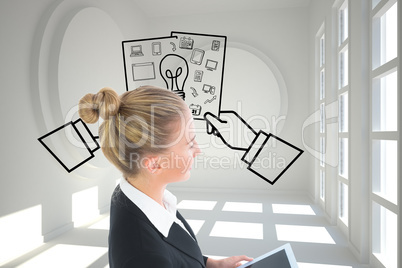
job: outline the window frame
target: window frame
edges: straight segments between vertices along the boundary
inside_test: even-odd
[[[383,46],[382,33],[384,27],[381,23],[382,17],[393,5],[397,3],[397,25],[400,26],[400,20],[401,4],[399,0],[372,0],[370,7],[370,60],[369,65],[370,69],[369,96],[370,113],[369,118],[369,138],[370,144],[369,153],[370,163],[369,172],[370,176],[369,181],[370,211],[370,262],[376,266],[381,267],[397,267],[401,265],[401,230],[400,226],[401,218],[401,183],[397,181],[400,178],[401,170],[398,164],[396,166],[396,200],[391,200],[376,190],[385,182],[377,178],[381,168],[381,159],[384,153],[381,148],[382,143],[388,141],[396,141],[396,150],[397,158],[396,163],[400,163],[401,155],[401,135],[400,126],[401,110],[400,106],[401,102],[400,81],[401,81],[400,58],[401,50],[400,46],[401,42],[401,36],[397,30],[397,51],[396,58],[384,61],[381,59]],[[381,129],[381,122],[373,122],[376,120],[381,120],[382,115],[374,114],[382,109],[374,106],[373,100],[378,97],[373,94],[381,94],[381,78],[382,79],[396,70],[397,108],[396,130],[393,131]],[[390,231],[384,226],[390,226],[391,219],[393,221],[391,226],[397,226],[396,235],[390,235]],[[388,248],[390,248],[394,255],[390,257]],[[390,258],[394,258],[391,264],[387,263]],[[391,240],[392,245],[388,245],[387,240]],[[374,90],[380,91],[375,93]]]

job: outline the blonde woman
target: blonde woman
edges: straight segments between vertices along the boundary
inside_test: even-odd
[[[99,134],[102,151],[107,159],[122,172],[123,178],[113,193],[110,212],[109,251],[109,264],[111,268],[120,267],[178,268],[216,267],[230,268],[239,266],[241,261],[248,261],[252,259],[245,256],[238,256],[217,260],[203,256],[197,242],[195,235],[186,221],[176,209],[176,197],[165,188],[170,183],[189,180],[192,162],[200,151],[196,140],[191,112],[182,99],[170,91],[150,86],[144,86],[135,90],[126,92],[120,96],[111,88],[103,88],[96,94],[87,94],[79,101],[79,115],[87,123],[96,123],[101,116],[104,120],[99,129]]]

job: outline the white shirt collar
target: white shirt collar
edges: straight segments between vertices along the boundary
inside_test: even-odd
[[[182,222],[176,217],[177,205],[177,198],[171,193],[166,189],[164,193],[163,200],[166,210],[159,204],[157,202],[128,183],[126,179],[122,178],[120,181],[120,187],[122,191],[132,202],[138,206],[147,217],[154,226],[166,237],[168,237],[169,231],[174,222],[180,225],[183,229],[187,231]]]

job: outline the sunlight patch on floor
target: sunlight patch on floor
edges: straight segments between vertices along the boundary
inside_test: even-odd
[[[4,216],[0,218],[0,266],[5,263],[22,255],[42,245],[43,244],[42,227],[42,205],[38,205]]]
[[[259,223],[232,222],[221,221],[217,221],[211,231],[210,236],[217,237],[239,238],[248,239],[258,239],[263,240],[263,224]]]
[[[263,208],[262,203],[256,203],[236,202],[225,202],[224,206],[222,210],[222,211],[241,212],[263,213]]]
[[[280,214],[286,214],[305,215],[316,215],[310,205],[301,205],[283,204],[272,204],[273,213]]]
[[[298,267],[301,268],[352,268],[352,266],[338,265],[327,264],[317,263],[304,263],[298,262]]]
[[[44,268],[52,268],[56,267],[60,268],[83,267],[87,267],[98,259],[103,255],[107,253],[108,249],[105,247],[97,247],[76,245],[58,244],[49,249],[37,255],[31,259],[24,263],[18,266],[18,268],[35,268],[39,267]]]
[[[178,203],[177,208],[180,209],[202,210],[213,210],[215,206],[217,203],[216,201],[212,201],[196,200],[182,200],[182,201]]]
[[[192,220],[190,219],[186,220],[188,224],[189,224],[195,235],[197,235],[200,230],[205,222],[205,220]]]
[[[110,216],[108,216],[104,218],[88,227],[90,229],[105,230],[109,230],[110,228]]]
[[[335,244],[335,242],[325,227],[313,226],[288,225],[276,224],[277,239],[280,241],[288,241],[310,243],[318,243],[331,244]]]

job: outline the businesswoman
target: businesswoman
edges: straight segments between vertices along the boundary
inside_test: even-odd
[[[79,101],[79,115],[87,123],[96,123],[100,117],[104,120],[99,129],[100,145],[105,156],[122,174],[122,179],[112,195],[110,215],[109,248],[109,264],[111,268],[123,267],[176,268],[218,267],[229,268],[240,266],[240,261],[251,261],[247,256],[238,256],[217,260],[203,256],[197,242],[195,235],[186,221],[176,209],[176,197],[165,188],[168,184],[189,179],[191,167],[194,158],[200,152],[195,137],[192,115],[189,109],[182,99],[170,91],[150,86],[144,86],[132,91],[126,92],[120,96],[112,88],[103,88],[96,94],[87,94]]]

